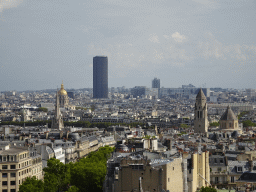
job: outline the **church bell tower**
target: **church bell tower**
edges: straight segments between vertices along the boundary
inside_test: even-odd
[[[202,90],[203,89],[200,89],[196,97],[195,109],[194,118],[194,132],[197,133],[204,133],[208,132],[208,125],[209,125],[207,113],[207,107],[206,98]]]

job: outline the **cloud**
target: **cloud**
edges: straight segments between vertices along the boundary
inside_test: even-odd
[[[89,55],[95,56],[96,55],[107,55],[111,64],[111,77],[122,77],[131,76],[139,71],[145,75],[147,75],[142,71],[155,71],[159,69],[163,70],[167,70],[173,67],[186,68],[191,68],[191,65],[200,60],[205,59],[205,66],[209,66],[211,62],[217,59],[223,65],[229,66],[231,62],[241,62],[248,63],[254,59],[256,55],[256,46],[240,45],[239,44],[233,45],[226,45],[215,37],[212,33],[198,34],[199,39],[180,34],[179,32],[176,32],[171,35],[162,35],[159,33],[154,33],[150,35],[138,36],[140,37],[129,36],[116,38],[112,38],[108,40],[100,39],[96,42],[91,43],[87,48]]]
[[[179,32],[176,32],[172,34],[172,38],[177,42],[181,42],[185,40],[187,38],[185,36],[180,34]]]
[[[22,3],[23,0],[1,0],[0,3],[0,11],[1,13],[4,9],[8,9],[11,8],[16,7],[21,3]]]
[[[149,40],[150,41],[154,43],[161,43],[159,41],[159,37],[155,34],[151,34]]]

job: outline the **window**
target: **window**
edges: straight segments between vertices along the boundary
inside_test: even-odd
[[[170,182],[170,178],[168,178],[168,182]]]
[[[241,166],[237,167],[237,172],[242,172],[243,171]]]
[[[218,167],[218,172],[221,172],[221,167]]]
[[[16,192],[16,189],[11,189],[11,192]]]
[[[5,190],[2,190],[2,192],[7,192],[7,189],[3,189]]]
[[[214,162],[215,163],[217,163],[217,159],[215,157]]]
[[[11,165],[11,169],[16,169],[16,165]]]
[[[223,163],[223,159],[220,159],[220,163]]]
[[[16,181],[11,181],[11,185],[16,185]]]
[[[215,177],[215,182],[217,185],[218,181],[218,177]]]
[[[131,165],[132,169],[139,170],[143,170],[143,165]],[[35,169],[35,172],[39,170],[37,169]]]
[[[7,178],[7,173],[2,173],[2,177],[5,178]]]
[[[234,177],[231,177],[231,183],[234,183]]]
[[[174,166],[173,169],[174,171]]]
[[[10,173],[11,178],[12,177],[16,177],[16,173]]]
[[[8,169],[8,165],[2,165],[2,169]]]
[[[4,186],[7,185],[7,181],[2,181],[2,185]]]
[[[3,161],[6,161],[7,160],[6,156],[3,156]]]

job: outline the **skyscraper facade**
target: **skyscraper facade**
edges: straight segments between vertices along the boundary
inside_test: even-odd
[[[95,56],[93,59],[93,98],[108,98],[108,60],[107,56]]]
[[[152,88],[160,88],[160,79],[154,78],[152,81]]]

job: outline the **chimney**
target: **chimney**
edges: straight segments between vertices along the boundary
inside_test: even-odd
[[[46,132],[45,134],[46,138],[47,140],[49,136],[49,132]]]
[[[60,131],[60,140],[63,136],[63,131]]]

